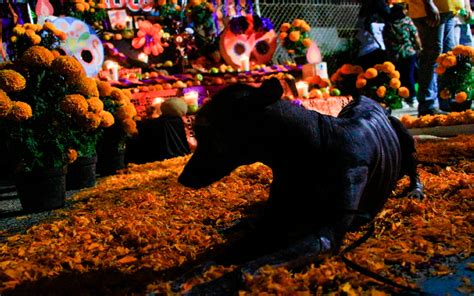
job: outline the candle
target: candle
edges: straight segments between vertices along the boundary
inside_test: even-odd
[[[298,93],[298,97],[303,98],[309,97],[308,96],[309,92],[308,91],[308,87],[309,89],[308,83],[304,81],[300,81],[296,83],[296,88]]]
[[[117,81],[119,80],[119,73],[118,75],[119,66],[117,63],[109,60],[108,60],[104,62],[104,67],[108,70],[111,75],[112,80]]]
[[[191,105],[198,106],[198,103],[199,93],[195,91],[191,91],[184,94],[184,99],[187,105]]]
[[[137,59],[143,62],[144,63],[148,63],[148,55],[142,52],[143,53],[140,53],[137,57]]]
[[[243,71],[249,71],[250,69],[250,61],[248,56],[246,55],[242,55],[240,59],[240,69]]]

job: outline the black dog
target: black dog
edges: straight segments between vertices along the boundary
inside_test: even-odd
[[[323,115],[280,99],[283,91],[280,83],[276,78],[265,81],[259,89],[244,84],[230,86],[220,92],[198,112],[194,125],[198,146],[179,178],[179,182],[186,186],[197,188],[209,185],[227,175],[240,165],[262,162],[273,170],[273,180],[264,216],[260,225],[260,243],[270,243],[278,248],[241,266],[247,272],[253,272],[263,265],[268,264],[292,267],[307,263],[320,253],[337,251],[346,232],[357,227],[363,222],[360,218],[363,212],[370,220],[380,211],[401,176],[408,174],[410,178],[410,197],[423,198],[422,186],[417,175],[414,140],[396,118],[388,116],[378,103],[366,97],[357,97],[335,117]]]

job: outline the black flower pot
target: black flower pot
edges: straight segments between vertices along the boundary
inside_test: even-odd
[[[30,172],[17,172],[15,175],[15,183],[21,204],[24,211],[29,212],[40,212],[60,208],[64,206],[65,195],[66,191],[66,177],[67,167],[66,166],[59,168],[51,168],[42,170],[38,170]]]
[[[460,112],[465,111],[471,109],[472,105],[472,100],[467,100],[462,103],[459,103],[452,101],[449,103],[450,109],[450,111],[455,112]]]
[[[118,170],[124,169],[126,167],[125,160],[125,156],[126,150],[112,150],[105,151],[99,154],[97,165],[97,171],[100,176],[106,176],[116,174]]]
[[[68,171],[66,177],[66,190],[76,190],[95,186],[96,182],[96,170],[97,156],[93,156],[91,157],[80,157],[72,163],[68,165]]]

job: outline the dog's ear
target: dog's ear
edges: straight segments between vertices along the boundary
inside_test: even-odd
[[[248,104],[251,109],[262,109],[271,104],[276,102],[281,99],[283,92],[283,88],[280,82],[277,78],[271,78],[264,81],[259,88],[255,89],[253,93],[248,99]]]
[[[259,92],[264,95],[265,95],[266,99],[269,101],[268,104],[273,103],[281,99],[282,96],[284,91],[280,81],[279,79],[273,77],[273,78],[268,79],[263,82],[259,89]]]

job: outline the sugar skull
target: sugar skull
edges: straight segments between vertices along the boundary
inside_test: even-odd
[[[260,18],[258,16],[249,15],[236,17],[230,20],[228,25],[223,31],[220,40],[220,52],[227,64],[231,65],[238,68],[242,68],[242,61],[247,59],[252,64],[266,64],[271,60],[275,51],[277,45],[275,32],[272,25],[268,19]]]
[[[91,27],[84,22],[78,19],[70,17],[58,17],[51,20],[58,29],[64,31],[69,37],[62,43],[61,48],[67,55],[74,56],[81,64],[84,68],[87,76],[92,77],[97,75],[101,68],[104,61],[104,48],[99,38]]]

